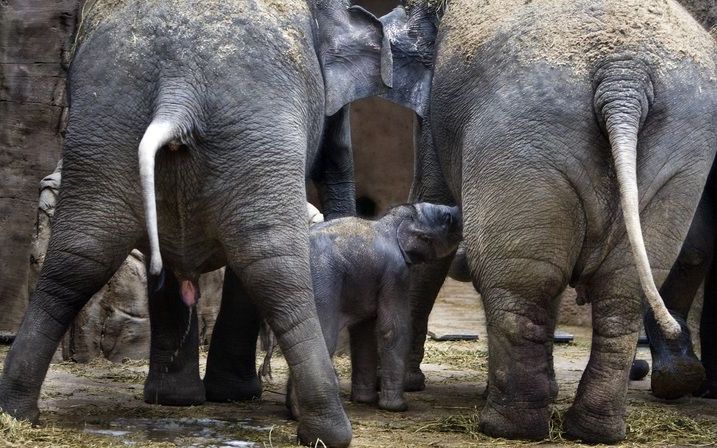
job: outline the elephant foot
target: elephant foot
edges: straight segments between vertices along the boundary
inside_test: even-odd
[[[717,382],[713,381],[705,380],[697,390],[693,394],[694,396],[702,398],[711,399],[717,399]]]
[[[480,418],[480,431],[485,434],[492,437],[511,439],[542,440],[549,436],[550,409],[548,406],[540,408],[532,409],[519,408],[509,405],[498,405],[494,404],[489,400],[481,411]]]
[[[229,402],[248,401],[261,398],[262,392],[262,383],[256,374],[248,378],[241,378],[235,375],[220,375],[212,371],[208,370],[204,379],[204,386],[206,390],[206,400],[212,402]]]
[[[404,382],[404,391],[408,392],[423,391],[425,388],[425,376],[419,367],[419,369],[407,371]]]
[[[330,406],[319,411],[310,412],[306,410],[300,415],[297,433],[301,444],[313,446],[319,445],[332,448],[334,447],[339,448],[348,447],[352,438],[352,432],[351,425],[348,418],[341,405],[340,401],[337,396]],[[317,440],[321,440],[323,445],[319,444]]]
[[[609,444],[618,442],[625,439],[626,435],[626,426],[624,418],[617,416],[613,416],[593,414],[577,406],[573,405],[567,412],[564,418],[564,429],[566,434],[570,439],[579,440],[588,443],[602,443]]]
[[[0,385],[0,413],[5,413],[18,420],[23,420],[28,421],[33,424],[37,424],[39,420],[39,409],[36,401],[21,399],[13,399],[13,393]]]
[[[384,390],[382,389],[379,394],[379,398],[378,405],[380,409],[393,412],[402,412],[407,411],[408,407],[406,402],[401,391],[396,391]]]
[[[376,391],[376,386],[373,385],[369,386],[362,386],[352,385],[351,394],[351,401],[358,403],[363,403],[372,404],[378,402],[378,394]]]
[[[632,364],[629,375],[629,379],[632,381],[639,381],[645,378],[650,372],[650,367],[647,361],[638,359],[635,359]]]
[[[652,392],[656,397],[670,400],[679,398],[690,394],[700,387],[705,378],[705,371],[703,366],[699,360],[693,355],[683,355],[679,356],[670,357],[668,362],[654,363],[651,381]]]
[[[202,382],[197,375],[189,375],[178,373],[154,373],[150,372],[144,386],[144,401],[149,404],[154,404],[172,406],[193,406],[203,404],[206,400],[205,389]]]

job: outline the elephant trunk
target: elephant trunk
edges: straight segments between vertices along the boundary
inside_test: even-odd
[[[614,60],[603,65],[595,74],[595,85],[594,104],[597,116],[603,120],[602,124],[609,138],[620,193],[621,205],[625,224],[640,282],[650,308],[654,314],[656,321],[667,338],[674,339],[681,333],[681,327],[668,311],[659,293],[654,280],[643,238],[639,213],[639,198],[637,184],[637,143],[639,131],[647,116],[648,110],[654,94],[648,68],[641,62],[633,60]]]

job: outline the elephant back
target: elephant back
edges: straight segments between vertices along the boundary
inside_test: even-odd
[[[668,72],[688,60],[701,66],[713,76],[716,71],[714,58],[715,48],[714,40],[680,4],[672,0],[648,2],[640,0],[502,0],[452,0],[448,5],[442,21],[439,42],[441,53],[452,58],[459,57],[469,61],[486,54],[503,54],[523,65],[549,64],[582,73],[589,73],[597,63],[616,54],[627,54],[638,57],[650,65],[657,71]]]

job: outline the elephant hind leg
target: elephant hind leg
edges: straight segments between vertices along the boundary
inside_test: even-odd
[[[236,273],[242,286],[254,302],[276,336],[289,368],[300,411],[298,429],[301,442],[313,443],[319,438],[328,446],[348,446],[351,439],[351,426],[340,401],[338,382],[325,344],[314,301],[309,260],[309,244],[303,167],[305,163],[303,153],[295,151],[300,145],[296,143],[291,147],[282,150],[283,160],[249,164],[245,162],[227,163],[234,171],[230,173],[224,172],[225,177],[244,180],[229,192],[221,185],[216,186],[219,193],[211,199],[217,203],[215,210],[216,233],[225,251],[229,268]],[[243,151],[250,152],[256,149],[248,145]],[[210,188],[216,181],[209,179]],[[226,318],[239,319],[239,315]]]
[[[262,385],[257,375],[256,366],[256,348],[261,320],[258,310],[237,276],[231,269],[226,269],[221,306],[213,332],[207,362],[207,368],[204,380],[208,400],[214,402],[243,401],[261,398]]]
[[[700,286],[707,276],[704,293],[706,299],[710,288],[710,270],[714,268],[713,257],[715,241],[714,227],[715,217],[715,194],[713,186],[715,175],[711,174],[702,196],[690,228],[679,255],[660,290],[665,304],[684,331],[676,340],[667,340],[660,330],[651,312],[647,312],[645,318],[645,329],[649,337],[653,363],[653,372],[651,378],[652,391],[655,396],[665,399],[676,399],[694,392],[701,384],[705,375],[704,369],[694,352],[689,329],[686,323],[689,311]],[[710,328],[708,324],[701,329]]]
[[[205,400],[205,391],[199,375],[198,324],[196,305],[188,306],[181,299],[179,282],[173,273],[165,269],[163,273],[164,280],[161,286],[153,284],[160,280],[148,274],[149,310],[151,330],[150,363],[149,373],[144,386],[144,399],[146,403],[176,406],[188,406],[202,404]]]
[[[581,379],[575,400],[565,417],[565,429],[569,437],[592,443],[613,443],[625,438],[626,430],[624,419],[629,372],[634,358],[640,326],[640,316],[642,312],[641,295],[641,287],[633,271],[629,269],[606,275],[597,275],[592,279],[588,288],[592,306],[593,335],[590,359]]]
[[[596,273],[584,283],[592,304],[593,334],[590,360],[582,376],[575,400],[565,417],[565,430],[569,436],[591,443],[612,443],[624,439],[626,435],[625,413],[629,373],[634,358],[643,310],[643,292],[631,257],[630,242],[624,237],[609,252]],[[662,285],[675,261],[688,230],[692,209],[697,203],[699,189],[693,172],[686,169],[671,178],[644,207],[642,212],[643,230],[653,273],[658,285]],[[687,198],[683,201],[675,202],[674,197]]]
[[[651,312],[647,311],[645,318],[645,328],[650,340],[650,346],[653,362],[652,366],[651,385],[652,392],[656,397],[669,400],[673,400],[690,394],[699,388],[705,377],[704,367],[695,354],[693,349],[690,330],[685,319],[677,313],[671,313],[683,330],[676,340],[667,340],[661,332]]]
[[[496,437],[539,440],[545,438],[549,431],[550,405],[557,393],[552,354],[557,305],[560,295],[567,285],[569,269],[548,258],[543,253],[501,256],[494,259],[492,255],[481,257],[476,270],[475,284],[479,285],[484,305],[489,336],[489,370],[486,403],[481,412],[481,431],[488,435]],[[561,244],[557,244],[553,249],[568,253],[572,243],[567,239]],[[541,236],[536,232],[537,241],[524,241],[525,247],[540,247]],[[502,237],[514,242],[516,235],[503,233]],[[499,241],[488,235],[488,241]],[[472,260],[479,259],[474,255],[470,255]],[[488,255],[489,250],[482,253]]]
[[[701,352],[701,360],[705,370],[706,378],[696,395],[706,398],[717,399],[717,265],[713,264],[712,268],[705,285],[704,300],[700,328]]]
[[[338,382],[333,369],[316,314],[308,262],[308,236],[303,251],[299,242],[280,237],[281,231],[275,227],[266,229],[274,237],[257,239],[251,238],[237,250],[230,249],[231,266],[256,302],[276,336],[290,369],[290,373],[300,411],[299,420],[299,438],[306,443],[312,443],[319,438],[329,446],[348,446],[351,439],[350,425],[339,399]],[[257,248],[264,256],[245,264],[238,253],[256,252]],[[302,215],[296,214],[295,219],[300,222]]]
[[[133,220],[130,212],[124,209],[121,201],[113,201],[107,192],[100,192],[100,187],[94,185],[91,193],[64,190],[57,212],[44,264],[35,290],[13,345],[7,356],[0,384],[0,409],[18,418],[36,421],[39,414],[37,403],[41,387],[52,357],[56,350],[60,340],[77,314],[92,296],[103,287],[122,263],[141,234],[141,225]]]
[[[482,161],[475,166],[491,166],[471,179],[463,178],[464,241],[474,283],[483,300],[488,330],[489,372],[486,403],[481,413],[481,431],[495,437],[527,439],[542,439],[548,435],[551,403],[557,391],[552,364],[552,354],[556,305],[570,278],[583,242],[585,225],[581,204],[573,188],[560,172],[538,171],[530,167]],[[528,146],[523,152],[534,152],[534,148]]]
[[[563,287],[556,283],[552,288],[544,289],[536,282],[532,292],[523,292],[498,288],[481,291],[486,310],[487,325],[491,330],[489,336],[489,373],[487,389],[487,400],[480,417],[480,428],[485,434],[496,437],[540,440],[546,437],[549,431],[550,405],[557,392],[552,363],[552,342],[555,324],[555,317],[551,303],[556,301]],[[525,265],[523,272],[537,272]]]

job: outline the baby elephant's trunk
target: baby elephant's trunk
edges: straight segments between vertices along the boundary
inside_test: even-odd
[[[653,88],[648,69],[642,62],[633,60],[615,60],[605,64],[595,73],[595,85],[594,106],[598,117],[602,118],[604,127],[609,138],[619,187],[621,203],[625,224],[640,282],[647,299],[648,304],[664,334],[671,339],[676,338],[681,332],[680,326],[667,310],[654,281],[642,234],[639,212],[639,200],[637,184],[637,141],[639,131],[647,116],[649,107],[654,95]]]

